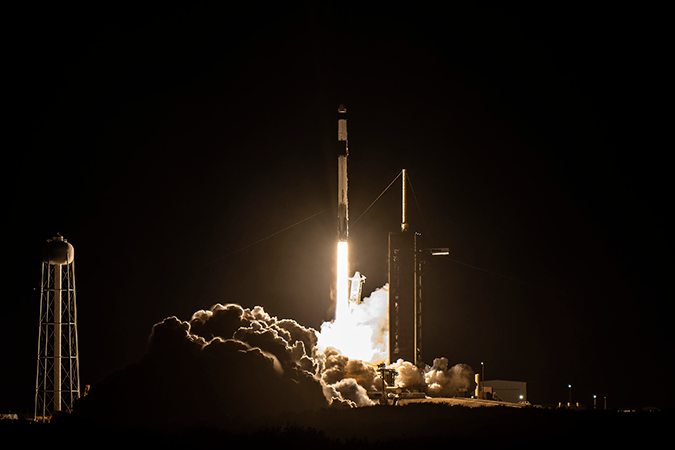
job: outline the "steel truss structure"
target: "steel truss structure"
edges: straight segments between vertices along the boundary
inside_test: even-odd
[[[43,422],[50,419],[56,412],[72,410],[74,402],[80,395],[76,299],[74,261],[66,264],[55,264],[44,261],[42,266],[40,310],[35,405],[35,419]]]

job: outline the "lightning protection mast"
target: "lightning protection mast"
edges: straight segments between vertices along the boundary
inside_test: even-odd
[[[43,256],[38,341],[35,407],[35,420],[44,422],[49,420],[56,414],[62,411],[68,412],[72,410],[74,402],[80,395],[80,388],[75,287],[74,258],[74,247],[58,234],[43,246]]]

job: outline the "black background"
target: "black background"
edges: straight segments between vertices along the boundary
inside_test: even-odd
[[[10,14],[10,37],[5,43],[6,107],[4,164],[5,241],[9,244],[4,273],[1,411],[33,413],[41,245],[58,231],[75,246],[81,381],[91,385],[143,356],[151,326],[171,314],[184,320],[217,302],[264,307],[270,314],[316,328],[331,317],[336,231],[336,111],[341,102],[349,111],[350,266],[366,275],[365,295],[387,282],[387,233],[400,227],[400,186],[398,182],[362,217],[355,221],[404,167],[415,189],[408,220],[430,246],[450,247],[450,259],[436,259],[425,276],[424,360],[445,356],[453,363],[468,363],[478,372],[484,360],[486,378],[527,381],[530,402],[548,404],[567,401],[571,382],[573,399],[589,406],[592,394],[607,398],[608,407],[669,405],[673,399],[664,382],[669,362],[667,291],[662,290],[670,242],[666,237],[666,146],[659,141],[663,89],[658,12],[556,8],[506,9],[256,6],[221,9],[91,9],[17,10]],[[255,245],[250,245],[317,213],[314,217]]]

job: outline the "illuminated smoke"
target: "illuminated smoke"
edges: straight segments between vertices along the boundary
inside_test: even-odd
[[[386,360],[388,336],[388,287],[375,290],[362,304],[349,304],[351,333],[346,334],[357,339],[342,346],[345,333],[339,320],[324,325],[321,332],[305,327],[290,319],[280,319],[270,315],[260,306],[250,309],[234,304],[217,304],[209,309],[195,312],[187,322],[171,316],[153,326],[146,355],[140,362],[114,374],[91,390],[90,394],[75,405],[78,412],[94,420],[115,425],[171,427],[210,424],[218,427],[244,420],[255,420],[270,416],[329,407],[359,407],[372,405],[367,392],[381,390],[382,382],[374,364]],[[433,396],[455,395],[460,389],[470,389],[474,373],[466,364],[449,367],[447,358],[435,359],[433,366],[420,369],[409,362],[400,360],[389,366],[397,371],[396,385],[401,388],[421,391]]]
[[[241,420],[257,420],[270,415],[323,408],[329,405],[318,374],[323,363],[316,346],[317,338],[315,330],[301,326],[292,320],[280,320],[268,314],[260,307],[247,309],[235,304],[216,305],[210,309],[196,312],[188,322],[170,316],[154,326],[150,335],[148,351],[141,361],[115,374],[92,388],[90,394],[77,404],[78,412],[97,422],[120,426],[144,426],[165,428],[203,424],[222,426]]]
[[[318,344],[321,351],[333,347],[349,358],[361,360],[373,364],[379,364],[387,361],[389,351],[388,292],[388,284],[371,293],[370,297],[365,298],[362,303],[349,302],[338,317],[332,322],[326,322],[322,324],[321,331],[318,335]]]
[[[447,358],[443,357],[434,359],[432,367],[425,371],[424,377],[428,395],[435,397],[441,397],[454,396],[463,390],[470,391],[473,385],[475,376],[473,369],[469,366],[465,364],[459,364],[449,367]]]
[[[426,385],[424,375],[415,365],[409,362],[400,359],[389,367],[396,370],[397,375],[396,380],[396,386],[401,388],[413,390],[423,389]]]
[[[355,380],[351,378],[345,378],[331,385],[327,385],[325,392],[329,392],[332,396],[335,402],[340,402],[344,404],[348,407],[360,407],[373,405],[374,403],[369,397],[367,391]]]

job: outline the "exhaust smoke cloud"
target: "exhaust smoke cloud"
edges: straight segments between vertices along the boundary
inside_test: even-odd
[[[285,413],[332,407],[352,408],[372,405],[368,392],[381,391],[383,385],[375,364],[386,361],[388,350],[388,289],[386,285],[372,293],[362,304],[350,304],[349,321],[324,323],[320,332],[289,319],[280,319],[269,314],[260,305],[251,309],[235,304],[217,304],[209,309],[195,312],[187,322],[171,316],[153,326],[146,355],[140,362],[118,372],[92,388],[90,394],[79,401],[77,411],[98,421],[131,426],[139,424],[162,427],[201,425],[223,426],[224,421],[253,420]],[[466,365],[449,367],[447,358],[439,358],[432,366],[421,369],[402,359],[388,366],[397,371],[396,385],[401,388],[425,391],[428,395],[453,396],[459,388],[471,388],[474,372]]]
[[[371,293],[370,297],[365,298],[361,303],[347,301],[333,322],[323,322],[319,336],[318,344],[321,351],[331,347],[337,349],[344,355],[354,359],[358,359],[375,365],[387,362],[389,353],[388,291],[388,284]]]

